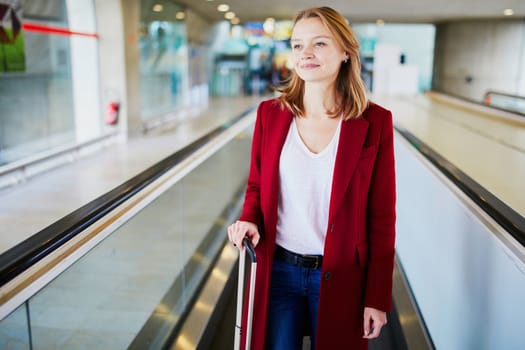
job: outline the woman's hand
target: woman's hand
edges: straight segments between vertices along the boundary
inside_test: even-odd
[[[228,228],[228,236],[230,241],[241,250],[243,246],[242,242],[245,237],[249,237],[254,248],[258,244],[260,237],[257,226],[250,222],[237,220],[235,223],[231,224]]]
[[[364,333],[363,338],[367,339],[371,339],[376,338],[379,336],[381,329],[387,322],[386,313],[380,310],[369,307],[365,307],[364,312]]]

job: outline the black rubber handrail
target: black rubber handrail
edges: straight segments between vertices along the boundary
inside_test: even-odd
[[[492,90],[488,90],[485,94],[484,96],[486,97],[488,95],[498,95],[508,97],[515,99],[521,100],[525,100],[525,96],[522,96],[508,93]]]
[[[511,112],[523,116],[525,116],[525,109],[520,110],[501,107],[497,105],[491,103],[491,101],[490,96],[494,95],[495,96],[502,96],[516,100],[523,100],[524,103],[525,101],[525,96],[521,96],[513,94],[492,90],[489,90],[485,93],[484,98],[484,104],[487,106],[498,109]]]
[[[395,129],[406,139],[450,180],[501,226],[509,233],[523,246],[525,246],[525,218],[491,193],[447,160],[428,146],[418,138],[404,128],[396,125]]]
[[[192,143],[164,159],[122,184],[69,214],[8,250],[0,255],[0,287],[4,285],[73,238],[125,201],[134,195],[188,157],[193,154],[200,148],[256,108],[256,104],[243,112],[238,116],[216,128]]]

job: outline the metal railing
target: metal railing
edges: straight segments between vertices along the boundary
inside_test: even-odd
[[[520,114],[525,116],[525,96],[521,96],[502,92],[490,90],[484,94],[483,100],[485,105],[505,111]]]

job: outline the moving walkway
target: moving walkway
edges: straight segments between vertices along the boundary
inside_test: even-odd
[[[248,167],[251,131],[255,113],[253,108],[109,192],[68,215],[0,256],[0,348],[49,349],[87,348],[92,349],[228,349],[233,345],[233,321],[238,251],[227,243],[225,227],[238,216]],[[517,320],[524,306],[520,301],[525,289],[525,224],[522,217],[467,177],[405,129],[396,130],[396,162],[398,177],[398,233],[394,293],[395,308],[381,337],[370,342],[370,349],[489,349],[497,343],[508,349],[519,348],[525,341]]]

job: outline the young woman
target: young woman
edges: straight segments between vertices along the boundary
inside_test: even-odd
[[[229,240],[240,248],[243,237],[249,237],[257,250],[258,264],[251,349],[300,349],[305,331],[312,336],[312,349],[367,349],[367,339],[376,338],[387,321],[386,314],[391,308],[391,301],[395,230],[395,184],[392,117],[390,112],[367,100],[365,88],[361,80],[358,42],[344,18],[336,11],[327,7],[302,10],[294,20],[291,42],[294,71],[291,79],[277,99],[262,102],[258,109],[253,139],[251,161],[244,206],[240,218],[228,228]]]

